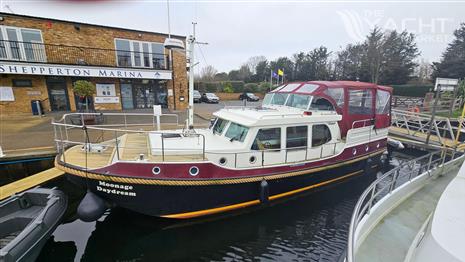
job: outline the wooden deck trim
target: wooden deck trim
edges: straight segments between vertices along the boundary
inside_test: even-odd
[[[26,190],[37,186],[43,183],[58,177],[65,174],[65,172],[57,168],[51,168],[36,174],[19,180],[6,185],[0,187],[0,200],[10,197],[12,195]]]

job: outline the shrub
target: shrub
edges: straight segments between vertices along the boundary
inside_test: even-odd
[[[88,81],[84,80],[79,80],[75,82],[73,88],[74,93],[81,97],[91,97],[95,92],[95,88],[94,84]]]
[[[230,82],[226,82],[223,86],[223,92],[228,93],[234,93],[234,90]]]
[[[258,84],[254,83],[247,83],[246,85],[245,83],[244,90],[246,92],[256,92],[260,89],[258,89]]]
[[[271,91],[271,84],[268,82],[261,82],[259,85],[259,92],[263,93],[267,93],[267,92]]]
[[[393,95],[401,96],[418,97],[424,97],[426,93],[433,89],[434,85],[393,85]]]

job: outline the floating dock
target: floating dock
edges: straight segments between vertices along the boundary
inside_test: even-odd
[[[51,168],[36,174],[19,180],[6,185],[0,187],[0,201],[12,195],[26,190],[37,186],[48,181],[63,175],[65,173],[57,168]]]

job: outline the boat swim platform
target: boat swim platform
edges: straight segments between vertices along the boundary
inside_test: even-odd
[[[19,180],[0,187],[0,200],[7,198],[14,194],[18,193],[40,185],[46,182],[61,176],[65,174],[64,172],[56,168],[51,168],[46,170]]]
[[[448,173],[438,176],[427,182],[427,184],[391,210],[372,230],[362,242],[355,255],[355,261],[360,262],[403,262],[408,255],[409,249],[429,217],[434,211],[441,196],[446,187],[456,176],[459,170],[458,168]]]
[[[144,157],[142,161],[157,162],[169,161],[173,162],[188,161],[198,161],[203,160],[203,154],[185,154],[173,155],[165,154],[164,156],[158,155],[153,155],[150,148],[149,138],[147,133],[130,133],[120,136],[118,139],[118,149],[115,147],[116,141],[112,140],[107,141],[97,144],[103,146],[107,146],[107,148],[101,152],[86,152],[83,145],[76,145],[66,150],[64,154],[61,155],[60,160],[68,164],[83,168],[92,169],[102,168],[111,164],[116,160],[127,161],[140,161],[141,154]]]
[[[421,132],[417,132],[409,130],[405,128],[396,127],[392,125],[389,129],[389,135],[393,137],[397,137],[416,141],[426,143],[427,134]],[[434,145],[438,147],[445,146],[449,148],[455,148],[455,140],[448,138],[439,137],[431,133],[430,138],[430,144]],[[465,143],[459,141],[457,147],[457,151],[465,151]]]

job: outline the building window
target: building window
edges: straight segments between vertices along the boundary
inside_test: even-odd
[[[12,60],[16,60],[34,62],[46,62],[46,55],[40,30],[24,28],[10,27],[4,26],[0,26],[0,58]]]
[[[32,87],[32,80],[28,79],[13,79],[12,82],[13,87]]]
[[[281,149],[281,128],[269,128],[265,129],[260,129],[257,134],[253,144],[252,146],[252,150],[258,150],[277,149]]]
[[[307,144],[308,130],[307,126],[297,126],[293,127],[287,127],[286,130],[287,138],[286,143],[286,147],[289,148],[303,148],[307,147]]]
[[[328,142],[332,139],[330,130],[327,125],[321,124],[319,125],[313,125],[312,128],[312,147],[315,147],[320,146]]]
[[[164,47],[162,43],[146,42],[137,41],[133,40],[119,39],[115,39],[115,45],[117,60],[117,65],[121,67],[140,67],[161,69],[165,69],[165,51]]]

